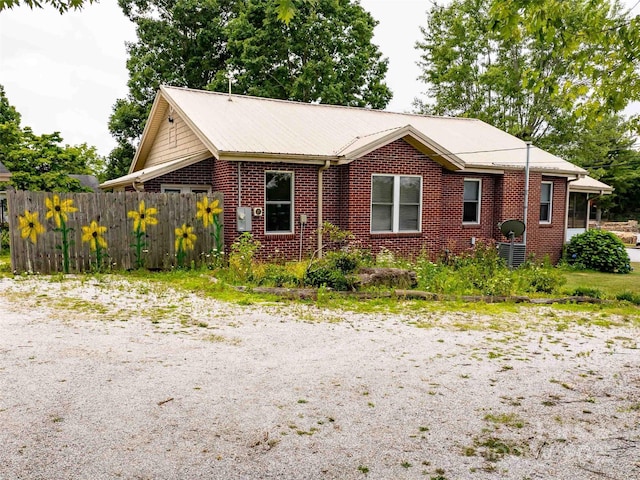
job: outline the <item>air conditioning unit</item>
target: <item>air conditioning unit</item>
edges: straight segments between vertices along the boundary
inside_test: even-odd
[[[253,210],[253,216],[259,217],[263,216],[263,208],[261,207],[254,207]]]

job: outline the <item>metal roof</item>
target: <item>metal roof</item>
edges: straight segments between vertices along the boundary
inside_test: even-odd
[[[163,99],[185,119],[198,136],[217,158],[273,158],[307,160],[330,160],[338,163],[347,162],[385,144],[396,131],[413,138],[412,144],[422,144],[433,159],[454,170],[485,168],[495,170],[524,168],[527,148],[525,142],[482,121],[475,119],[431,116],[383,111],[362,108],[312,104],[220,93],[176,87],[162,86],[159,93],[160,104]],[[545,173],[572,176],[586,175],[586,170],[533,146],[530,150],[530,169]],[[144,132],[140,151],[147,141],[154,141]]]
[[[613,192],[614,188],[604,183],[589,176],[585,176],[569,183],[569,191],[574,192],[604,194],[610,194]]]

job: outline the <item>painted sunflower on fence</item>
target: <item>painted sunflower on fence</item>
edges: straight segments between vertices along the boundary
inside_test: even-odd
[[[61,249],[63,256],[63,269],[64,273],[69,273],[69,247],[71,243],[69,239],[69,233],[74,229],[67,227],[68,215],[78,210],[73,204],[73,199],[69,199],[61,200],[58,195],[53,195],[53,197],[44,199],[47,210],[45,217],[47,219],[53,218],[56,225],[55,231],[61,232],[62,236],[62,244],[57,247]]]
[[[63,224],[68,221],[68,214],[75,212],[78,210],[73,204],[73,199],[69,199],[61,200],[58,195],[55,195],[51,198],[45,198],[45,204],[47,209],[46,218],[47,219],[53,218],[57,228],[63,228]]]
[[[202,201],[198,201],[196,204],[197,209],[196,218],[201,219],[205,228],[214,223],[216,219],[215,216],[219,214],[223,211],[219,206],[219,200],[217,199],[213,200],[210,204],[208,197],[204,197]]]
[[[18,218],[21,235],[21,239],[29,239],[33,244],[37,244],[37,236],[45,232],[45,228],[38,220],[39,212],[30,212],[29,210],[25,210],[24,215],[20,215]]]
[[[183,223],[182,226],[175,229],[175,244],[174,244],[176,253],[178,266],[183,266],[185,255],[186,257],[186,251],[194,249],[197,236],[193,232],[193,227]]]
[[[96,269],[100,270],[102,266],[104,254],[104,251],[107,247],[107,243],[104,237],[105,232],[107,231],[107,227],[99,225],[97,221],[93,220],[89,226],[82,226],[82,236],[81,238],[83,243],[89,243],[90,250],[95,252],[96,256]]]
[[[209,225],[213,225],[213,231],[209,233],[213,238],[215,247],[211,251],[214,256],[215,261],[219,261],[223,254],[222,233],[222,225],[220,224],[219,215],[224,211],[220,206],[219,199],[214,199],[210,204],[208,197],[204,197],[202,200],[196,203],[197,210],[196,215],[196,219],[202,219],[203,225],[206,229]]]
[[[154,207],[146,208],[144,200],[139,202],[138,210],[132,210],[127,213],[129,218],[133,219],[133,230],[136,241],[134,245],[135,249],[136,267],[141,269],[144,265],[143,252],[146,243],[145,239],[147,226],[156,225],[158,224],[158,219],[154,217],[159,211]]]

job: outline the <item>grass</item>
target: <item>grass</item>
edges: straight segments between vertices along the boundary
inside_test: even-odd
[[[573,271],[567,270],[564,275],[566,280],[563,290],[568,293],[583,289],[594,289],[594,287],[601,291],[608,298],[616,298],[617,295],[627,292],[640,296],[640,263],[632,263],[633,271],[628,274],[622,274],[604,273],[592,271]]]
[[[467,302],[456,300],[412,300],[388,295],[365,299],[321,289],[316,300],[292,300],[253,291],[251,285],[241,290],[215,277],[215,272],[205,269],[156,272],[142,270],[104,275],[88,274],[81,276],[81,281],[111,278],[133,281],[135,292],[142,296],[167,292],[177,292],[211,298],[241,306],[254,305],[275,307],[294,303],[322,309],[324,322],[327,310],[341,311],[346,313],[402,315],[417,328],[431,328],[441,324],[442,315],[452,312],[461,314],[450,327],[459,330],[484,330],[507,331],[513,329],[512,321],[504,318],[525,313],[528,306],[512,302],[495,303]],[[629,301],[600,304],[577,304],[555,305],[551,309],[562,312],[563,319],[554,320],[558,330],[566,329],[573,323],[582,323],[586,313],[590,320],[586,323],[601,322],[604,327],[620,325],[640,325],[640,268],[639,262],[630,274],[610,274],[588,271],[560,270],[566,281],[560,293],[546,295],[552,297],[569,295],[577,291],[597,290],[605,300],[627,300]],[[0,257],[0,276],[12,277],[9,254],[5,252]],[[166,311],[166,306],[147,313],[158,321],[176,316],[176,312]],[[85,312],[91,305],[61,299],[56,303]],[[49,281],[65,282],[69,277],[62,275],[51,275]],[[316,310],[305,310],[312,321],[318,321]],[[199,327],[206,328],[207,324],[199,323]],[[345,321],[342,315],[336,322]],[[605,318],[604,313],[608,314],[614,318]]]

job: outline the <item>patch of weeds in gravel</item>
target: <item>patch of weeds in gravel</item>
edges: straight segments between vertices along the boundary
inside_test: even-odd
[[[525,426],[525,421],[516,414],[514,413],[502,413],[500,414],[489,414],[485,415],[484,420],[488,422],[492,423],[496,425],[503,425],[509,427],[521,429]]]
[[[237,338],[228,338],[224,336],[216,334],[211,334],[204,337],[203,340],[213,343],[226,343],[232,345],[237,346],[241,344],[241,340]]]
[[[526,440],[518,438],[514,433],[520,431],[526,424],[525,420],[514,413],[492,413],[484,415],[483,420],[489,424],[490,428],[483,428],[481,434],[473,437],[473,444],[462,448],[462,452],[464,456],[470,457],[475,456],[479,456],[491,463],[495,463],[501,460],[506,456],[522,456],[526,455],[530,448]],[[507,435],[500,435],[500,432],[506,429]],[[488,465],[489,470],[493,470],[495,467]]]

